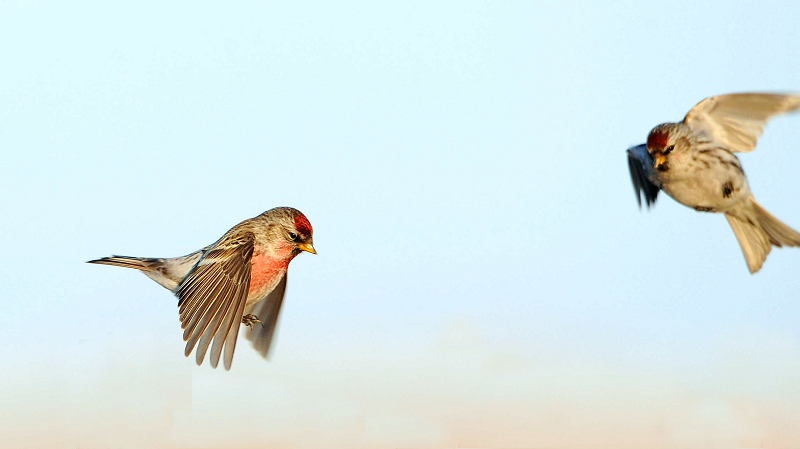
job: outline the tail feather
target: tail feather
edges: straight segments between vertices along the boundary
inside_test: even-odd
[[[193,255],[183,257],[174,259],[152,258],[142,258],[117,255],[89,261],[86,263],[100,264],[130,268],[139,270],[153,280],[169,290],[173,291],[189,270],[196,259],[190,259]],[[191,264],[182,264],[181,262],[187,261]]]
[[[769,238],[762,228],[753,221],[749,222],[728,213],[725,215],[740,245],[750,272],[755,273],[761,268],[769,253],[772,246]]]
[[[102,264],[136,269],[146,271],[151,269],[164,263],[164,259],[144,258],[114,255],[114,256],[97,259],[88,261],[87,263]]]
[[[760,224],[769,237],[772,244],[778,247],[787,246],[800,246],[800,233],[785,224],[771,214],[758,204],[755,200],[751,200]]]
[[[750,272],[755,273],[761,268],[771,250],[773,245],[778,247],[787,246],[800,246],[800,234],[776,218],[757,203],[751,196],[749,199],[734,209],[728,211],[725,215],[740,245]]]

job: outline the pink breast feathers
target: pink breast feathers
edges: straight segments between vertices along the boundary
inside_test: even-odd
[[[253,255],[252,262],[250,283],[248,297],[259,297],[265,295],[275,287],[279,281],[281,277],[285,274],[291,259],[278,259],[272,258],[263,253]]]

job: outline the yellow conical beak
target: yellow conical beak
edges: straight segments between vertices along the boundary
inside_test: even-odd
[[[658,170],[665,164],[666,164],[666,156],[659,154],[659,155],[655,157],[655,160],[654,167],[657,171]]]
[[[296,246],[301,250],[314,254],[318,254],[311,243],[301,243]]]

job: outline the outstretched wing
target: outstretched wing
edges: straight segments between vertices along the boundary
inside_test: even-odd
[[[230,369],[239,329],[249,289],[251,270],[251,261],[255,239],[252,232],[232,230],[208,251],[176,289],[175,293],[179,298],[180,317],[184,334],[184,339],[187,343],[185,353],[188,357],[197,343],[196,358],[197,365],[201,364],[213,338],[210,358],[211,367],[216,368],[224,345],[226,349],[224,364],[226,369]]]
[[[794,95],[755,93],[740,93],[709,97],[697,104],[684,118],[684,123],[690,126],[695,132],[704,134],[716,144],[734,152],[749,152],[755,149],[758,137],[762,134],[765,125],[769,118],[775,115],[800,109],[800,96]]]
[[[654,161],[651,155],[648,153],[646,143],[627,149],[628,157],[628,162],[631,178],[639,207],[641,208],[642,202],[641,197],[644,196],[648,208],[655,203],[660,188],[654,169]]]
[[[266,358],[270,348],[286,289],[287,279],[287,274],[284,275],[278,284],[268,295],[265,299],[257,303],[251,312],[259,318],[261,323],[255,323],[247,330],[246,337],[251,340],[254,348],[265,358]]]

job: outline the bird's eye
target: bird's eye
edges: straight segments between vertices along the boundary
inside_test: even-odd
[[[295,233],[291,232],[290,231],[289,236],[293,241],[296,241],[298,239],[298,235]]]
[[[663,153],[664,155],[668,155],[670,152],[674,150],[674,145],[670,145],[665,149]]]

